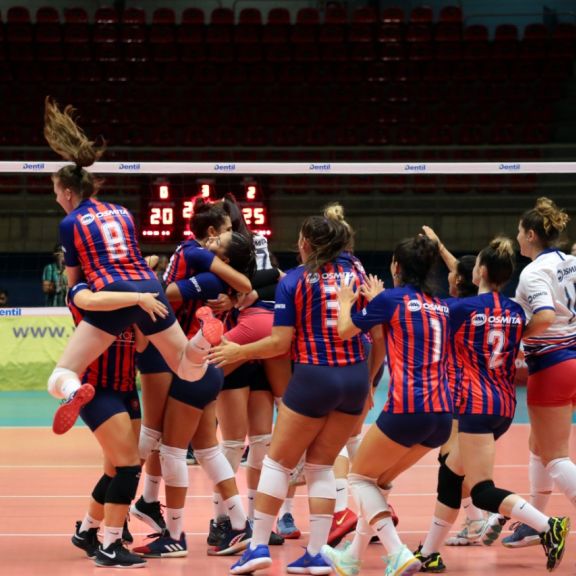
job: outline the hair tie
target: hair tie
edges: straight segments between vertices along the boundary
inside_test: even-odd
[[[73,173],[80,179],[82,179],[83,173],[83,168],[81,165],[77,164],[76,164],[73,169]]]

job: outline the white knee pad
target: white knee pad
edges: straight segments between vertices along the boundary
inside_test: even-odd
[[[529,458],[529,476],[531,493],[543,493],[552,492],[554,485],[554,480],[542,462],[541,458],[530,451]]]
[[[229,462],[235,475],[238,470],[244,450],[244,440],[223,440],[221,444],[223,453]]]
[[[576,466],[569,457],[565,458],[559,458],[551,461],[547,464],[546,469],[559,489],[574,503],[576,498]]]
[[[247,464],[249,467],[260,471],[262,468],[264,458],[267,454],[270,446],[272,435],[270,434],[264,434],[266,435],[250,436],[249,439],[249,450]]]
[[[328,465],[316,464],[305,462],[304,467],[304,471],[308,488],[308,494],[310,498],[336,499],[336,480],[334,474],[333,465]]]
[[[389,511],[386,499],[377,485],[377,479],[351,473],[347,476],[350,489],[360,512],[366,519],[369,524],[374,517],[380,513]]]
[[[361,435],[357,435],[349,438],[346,444],[347,449],[350,461],[353,462],[359,447],[362,439]]]
[[[162,434],[161,432],[141,425],[139,440],[139,455],[142,460],[147,460],[153,450],[158,450]]]
[[[258,491],[278,499],[284,500],[288,492],[291,470],[272,460],[269,456],[265,456],[264,459],[260,481],[258,487]]]
[[[216,485],[223,481],[234,477],[234,473],[230,464],[226,458],[220,446],[218,445],[210,448],[197,450],[194,451],[195,456],[201,466],[214,485]]]
[[[187,488],[189,484],[189,478],[186,460],[187,449],[182,449],[160,444],[160,458],[163,478],[167,486],[174,487]]]
[[[349,459],[349,456],[348,451],[346,446],[344,446],[341,450],[338,455],[338,457],[342,457],[348,459]]]
[[[47,385],[48,392],[54,397],[58,399],[66,399],[71,393],[80,388],[81,384],[79,377],[76,373],[66,368],[56,367],[53,371],[48,380]]]

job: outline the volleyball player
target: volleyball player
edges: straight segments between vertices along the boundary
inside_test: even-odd
[[[473,502],[478,508],[516,519],[533,527],[538,532],[547,557],[547,569],[551,571],[558,567],[562,559],[570,523],[568,518],[549,518],[532,506],[517,494],[496,487],[492,479],[495,453],[495,441],[505,433],[511,425],[516,405],[514,382],[515,364],[525,324],[525,315],[520,305],[498,292],[511,279],[515,258],[511,239],[497,237],[478,255],[474,271],[474,281],[479,287],[479,296],[453,301],[450,305],[450,321],[454,336],[455,348],[462,370],[462,393],[459,412],[458,442],[441,465],[438,484],[438,500],[431,528],[425,541],[417,550],[416,556],[422,563],[421,572],[440,572],[446,569],[438,550],[457,516],[460,505],[462,483],[465,475],[470,486]]]
[[[388,553],[386,576],[399,576],[416,572],[421,564],[402,542],[395,529],[387,503],[387,490],[381,490],[431,450],[442,445],[449,438],[452,421],[452,401],[445,371],[447,348],[449,312],[446,304],[431,295],[429,276],[438,256],[438,244],[421,235],[399,242],[394,251],[391,268],[395,288],[383,291],[383,284],[369,277],[362,290],[371,302],[363,309],[352,314],[351,309],[358,296],[349,286],[342,286],[339,293],[340,313],[338,319],[338,333],[343,338],[351,338],[374,327],[383,329],[386,337],[390,377],[388,400],[376,423],[368,430],[359,447],[348,479],[358,510],[359,518],[353,543],[344,550],[337,550],[327,546],[322,547],[322,555],[341,576],[359,574],[361,558],[374,531]]]
[[[122,479],[130,478],[139,470],[138,441],[141,414],[138,394],[136,389],[134,357],[136,345],[136,333],[130,326],[120,334],[109,349],[88,367],[82,377],[82,383],[95,391],[92,401],[81,409],[80,416],[94,434],[104,453],[104,473],[93,490],[88,512],[81,521],[77,521],[72,543],[85,551],[88,557],[94,559],[97,566],[120,568],[144,567],[142,559],[129,552],[122,544],[123,530],[128,510]],[[81,320],[85,310],[115,310],[134,304],[134,293],[92,293],[86,284],[80,283],[70,289],[69,304],[76,326]],[[155,322],[156,316],[165,317],[169,310],[156,298],[156,294],[139,294],[139,304]],[[97,533],[103,519],[104,523],[103,541],[100,545]]]
[[[327,539],[332,521],[336,491],[332,464],[348,438],[363,408],[369,390],[367,365],[362,340],[358,336],[345,343],[337,334],[337,284],[347,278],[358,288],[361,274],[354,260],[344,252],[350,241],[350,231],[339,222],[318,216],[305,218],[300,231],[298,246],[303,265],[288,272],[278,285],[272,335],[251,344],[241,345],[225,342],[212,353],[211,362],[220,365],[258,358],[276,357],[292,348],[294,370],[281,404],[269,452],[265,459],[256,497],[253,536],[250,546],[239,561],[231,567],[231,574],[244,574],[268,567],[272,562],[267,544],[279,508],[288,491],[291,471],[306,452],[304,468],[308,489],[310,509],[310,539],[304,555],[286,567],[288,573],[311,574],[328,574],[331,570],[318,553]]]
[[[68,214],[59,225],[69,283],[74,286],[84,276],[90,288],[95,291],[130,292],[159,292],[159,300],[167,303],[157,279],[144,260],[137,245],[133,217],[123,206],[101,202],[94,197],[102,183],[83,168],[91,165],[103,155],[104,147],[97,148],[74,122],[72,106],[66,107],[63,112],[48,97],[46,101],[44,134],[52,149],[74,165],[62,167],[53,177],[54,191],[57,201]],[[87,312],[68,342],[66,348],[48,381],[48,390],[53,396],[68,400],[67,408],[57,412],[53,428],[61,434],[72,426],[80,410],[91,398],[90,387],[80,385],[79,375],[114,342],[118,334],[132,324],[137,324],[141,330],[156,345],[173,371],[190,381],[199,379],[207,369],[204,360],[211,341],[216,343],[221,335],[221,322],[212,318],[206,318],[204,332],[199,331],[195,339],[188,341],[170,310],[166,317],[154,322],[137,305],[115,312]],[[129,503],[128,496],[137,484],[137,473],[125,481],[125,497]]]
[[[519,222],[517,238],[521,254],[532,261],[521,273],[516,293],[516,299],[526,312],[529,321],[524,336],[524,350],[528,367],[527,400],[531,429],[529,472],[533,505],[544,511],[554,484],[565,494],[572,503],[576,505],[576,467],[570,458],[570,438],[572,427],[572,416],[576,399],[576,323],[574,319],[576,312],[576,258],[557,249],[554,245],[566,227],[570,217],[551,200],[544,197],[538,199],[534,208],[524,213]],[[513,547],[534,543],[536,534],[521,523],[503,544]]]

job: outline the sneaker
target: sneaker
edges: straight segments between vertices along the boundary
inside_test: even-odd
[[[566,540],[570,529],[570,519],[567,517],[552,517],[547,521],[550,527],[549,531],[545,532],[540,535],[542,545],[547,557],[547,570],[552,571],[559,567],[565,551]]]
[[[133,503],[130,509],[130,513],[140,520],[147,524],[155,533],[160,533],[164,531],[166,527],[165,521],[162,514],[161,505],[159,501],[149,503],[144,500],[142,495],[135,503]]]
[[[184,557],[188,555],[185,533],[183,531],[179,540],[173,539],[165,529],[162,533],[150,535],[155,539],[143,546],[133,548],[132,552],[144,557],[155,558],[167,558]]]
[[[195,316],[200,322],[202,333],[205,339],[213,346],[218,345],[221,341],[224,330],[223,323],[215,317],[211,308],[207,306],[204,306],[197,309]]]
[[[472,520],[467,517],[460,531],[454,536],[448,538],[444,543],[448,546],[466,546],[475,544],[481,537],[484,533],[487,527],[487,519]]]
[[[127,518],[124,523],[123,527],[122,538],[123,543],[132,544],[134,540],[133,536],[132,535],[129,530],[128,522],[128,518]]]
[[[349,554],[350,543],[348,541],[344,548],[340,550],[326,545],[322,546],[320,553],[325,561],[327,563],[332,567],[339,576],[357,576],[360,572],[360,561]]]
[[[187,450],[186,461],[188,465],[196,465],[199,463],[198,462],[195,456],[193,448],[190,445]]]
[[[350,509],[346,508],[345,510],[335,513],[334,513],[331,527],[327,542],[328,545],[334,547],[339,543],[345,535],[353,531],[356,527],[358,519],[356,514]]]
[[[276,532],[272,531],[270,535],[269,542],[269,546],[278,546],[283,545],[285,541],[283,537],[276,533]]]
[[[446,566],[443,561],[439,552],[435,552],[427,556],[425,556],[421,553],[422,545],[420,545],[413,555],[421,564],[419,571],[421,572],[438,573],[446,571]]]
[[[146,566],[146,560],[137,555],[133,554],[123,546],[121,539],[118,539],[106,548],[100,546],[95,555],[95,563],[97,567],[118,568],[142,568]]]
[[[404,544],[399,551],[384,558],[387,563],[386,567],[385,576],[408,576],[419,571],[423,571],[423,565],[420,558],[409,550]]]
[[[247,548],[240,559],[231,567],[230,572],[232,574],[250,574],[257,570],[268,568],[272,563],[268,546],[264,545],[258,545],[255,549]]]
[[[502,539],[502,545],[509,548],[519,548],[532,546],[540,544],[540,535],[536,530],[525,524],[520,522],[516,522],[510,526],[513,531],[512,534]]]
[[[216,546],[221,538],[222,527],[225,525],[226,521],[229,523],[230,521],[227,515],[219,515],[216,520],[212,519],[210,520],[209,531],[207,539],[207,544],[210,546]]]
[[[313,556],[306,550],[304,554],[299,558],[286,566],[286,572],[293,574],[299,574],[322,575],[330,574],[332,570],[331,565],[326,562],[320,553]]]
[[[250,524],[247,519],[244,529],[240,530],[234,530],[229,519],[227,516],[225,521],[217,525],[218,535],[218,540],[214,545],[210,545],[208,549],[208,555],[224,556],[225,555],[232,555],[245,549],[251,540],[252,534],[252,530]]]
[[[481,537],[482,543],[486,546],[491,546],[499,537],[502,531],[502,530],[508,519],[502,515],[494,513],[490,515],[485,525],[484,532]]]
[[[73,427],[83,406],[90,402],[93,398],[95,393],[95,388],[89,384],[84,384],[66,400],[60,406],[56,411],[54,415],[52,428],[54,433],[60,435],[65,433]]]
[[[291,513],[285,513],[282,517],[278,519],[277,524],[277,532],[285,539],[298,539],[301,535],[301,531],[296,527],[294,519]]]
[[[85,551],[88,558],[93,559],[95,556],[97,551],[100,546],[100,542],[98,538],[98,528],[91,528],[86,531],[79,532],[82,523],[81,521],[77,521],[74,535],[72,536],[71,541],[75,546]]]

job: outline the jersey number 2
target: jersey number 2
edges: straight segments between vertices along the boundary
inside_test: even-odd
[[[492,346],[492,349],[489,361],[489,369],[494,370],[501,366],[503,362],[502,351],[504,344],[505,339],[504,334],[501,330],[495,330],[493,329],[488,332],[487,340],[489,345]]]

